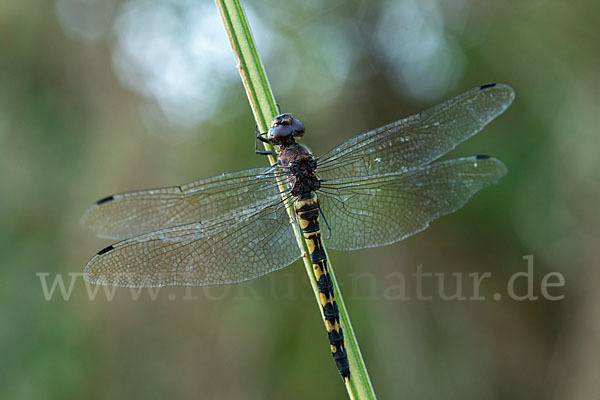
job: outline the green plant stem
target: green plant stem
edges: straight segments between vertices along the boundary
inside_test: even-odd
[[[267,131],[270,123],[277,113],[276,102],[254,43],[252,35],[244,12],[239,0],[215,0],[217,4],[235,55],[239,72],[257,124],[261,132]],[[328,254],[327,261],[340,314],[340,320],[344,334],[350,368],[351,377],[345,383],[350,399],[375,399],[376,397],[351,324]],[[304,239],[296,227],[295,216],[292,202],[287,202],[286,207],[290,221],[294,226],[294,230],[298,244],[303,253],[303,261],[324,322],[325,321],[311,261],[307,253]],[[269,160],[272,166],[276,161],[275,157],[269,155]],[[273,150],[272,146],[264,143],[266,150]],[[285,184],[280,181],[280,188],[285,190]]]

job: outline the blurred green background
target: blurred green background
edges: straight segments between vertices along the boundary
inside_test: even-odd
[[[476,195],[461,211],[436,221],[427,231],[388,247],[351,252],[330,252],[376,393],[383,399],[600,399],[600,300],[597,252],[599,240],[600,58],[599,3],[590,1],[328,1],[309,0],[281,2],[263,0],[245,3],[261,55],[281,109],[292,112],[308,126],[305,141],[318,155],[345,139],[426,108],[480,84],[493,80],[510,84],[518,94],[511,108],[482,132],[450,155],[492,154],[506,163],[509,173],[500,182]],[[7,1],[0,5],[0,399],[70,398],[339,399],[347,397],[330,355],[318,309],[301,263],[245,284],[204,289],[162,288],[154,301],[146,290],[136,300],[128,289],[119,289],[109,301],[102,287],[92,301],[79,274],[90,257],[107,244],[79,226],[79,218],[88,205],[111,192],[176,184],[237,169],[267,164],[252,152],[254,123],[216,8],[211,1],[79,0]],[[464,294],[471,295],[468,273],[491,272],[480,288],[485,301],[445,301],[436,295],[429,301],[403,300],[391,294],[401,272],[406,278],[408,296],[415,294],[411,275],[420,264],[425,272],[444,273],[447,293],[455,292],[452,273],[462,273]],[[528,266],[522,257],[533,254],[533,285],[538,301],[517,301],[505,295],[508,279]],[[540,282],[549,272],[561,272],[567,284],[550,292],[565,298],[554,302],[541,298]],[[67,302],[57,291],[46,301],[40,272],[50,286],[58,273],[73,290]],[[423,291],[435,295],[437,283],[431,279]],[[519,278],[516,291],[524,294],[528,283]]]

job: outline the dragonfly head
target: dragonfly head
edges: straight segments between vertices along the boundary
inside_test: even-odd
[[[289,145],[295,143],[295,138],[303,136],[305,129],[303,123],[293,117],[289,114],[281,114],[274,118],[274,119],[267,135],[269,141],[273,144],[281,146]]]

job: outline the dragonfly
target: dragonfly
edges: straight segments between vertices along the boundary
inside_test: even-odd
[[[512,103],[515,93],[508,85],[489,82],[422,112],[383,126],[348,140],[316,158],[305,145],[296,142],[305,132],[304,124],[289,114],[276,115],[268,132],[256,134],[256,139],[274,145],[274,151],[254,150],[260,154],[276,154],[277,162],[269,168],[262,167],[227,173],[177,186],[127,192],[104,197],[88,208],[82,217],[82,224],[94,230],[97,236],[118,241],[101,250],[89,261],[84,270],[84,276],[90,283],[126,287],[159,287],[173,285],[199,286],[236,283],[255,278],[288,266],[304,254],[297,239],[303,234],[316,282],[333,359],[342,378],[350,380],[350,369],[337,305],[324,248],[352,250],[391,244],[423,230],[435,219],[458,210],[479,190],[498,181],[508,171],[503,163],[493,157],[480,155],[444,160],[439,158],[481,130]]]

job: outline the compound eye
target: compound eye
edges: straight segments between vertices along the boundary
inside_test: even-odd
[[[275,124],[268,130],[268,139],[272,141],[275,144],[287,142],[292,136],[294,132],[293,128],[288,124]]]
[[[294,132],[294,136],[302,136],[305,130],[305,128],[302,122],[294,118],[293,117],[290,125]]]

